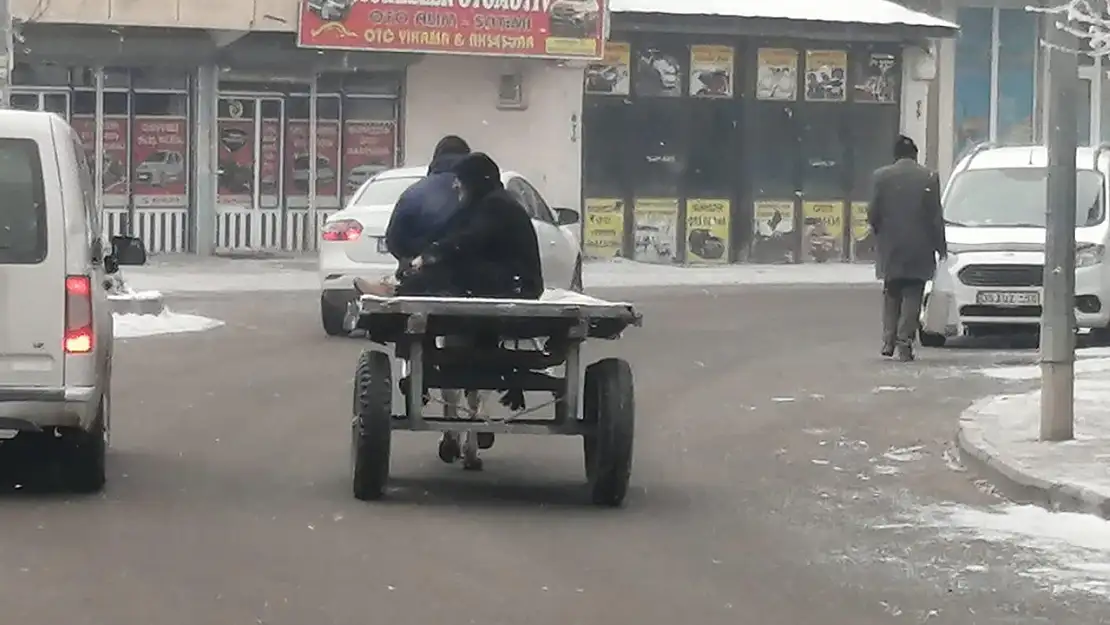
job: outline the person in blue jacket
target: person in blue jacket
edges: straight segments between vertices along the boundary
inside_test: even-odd
[[[389,253],[395,257],[403,268],[420,255],[459,208],[459,198],[455,183],[454,167],[472,151],[466,141],[455,135],[444,136],[437,144],[426,177],[405,190],[397,201],[386,231],[386,243]]]

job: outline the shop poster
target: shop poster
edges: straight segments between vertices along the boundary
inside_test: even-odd
[[[173,117],[139,116],[134,119],[132,143],[132,157],[134,168],[132,187],[133,200],[136,207],[183,207],[187,205],[188,155],[187,144],[188,130],[186,117]]]
[[[847,65],[847,52],[842,50],[807,50],[806,55],[805,82],[805,97],[807,101],[842,102],[846,100]]]
[[[287,198],[287,205],[291,208],[308,208],[308,201],[310,165],[309,148],[309,134],[310,124],[308,120],[296,120],[288,122],[285,149],[285,190]],[[340,185],[339,174],[339,121],[321,120],[317,122],[316,151],[317,162],[316,175],[316,207],[321,208],[336,208],[340,206],[339,189]]]
[[[104,208],[124,208],[128,206],[128,176],[129,120],[127,116],[104,116],[102,130],[103,152],[101,156],[103,164],[103,198]],[[78,134],[85,149],[91,176],[95,177],[96,167],[96,124],[94,116],[74,116],[71,121],[71,125]]]
[[[219,143],[218,150],[218,203],[224,205],[234,205],[242,207],[249,207],[253,205],[254,163],[255,138],[254,133],[254,121],[250,119],[221,119],[217,121]]]
[[[630,92],[631,48],[630,43],[609,41],[605,45],[604,57],[600,61],[591,63],[587,66],[585,74],[585,90],[586,94],[603,95],[628,96]]]
[[[624,231],[624,201],[619,199],[603,198],[592,198],[585,201],[585,211],[586,217],[583,225],[584,251],[588,258],[609,259],[620,257],[623,249]]]
[[[869,202],[852,202],[850,208],[851,213],[852,253],[853,260],[860,261],[874,261],[876,257],[876,240],[871,230],[868,218]]]
[[[342,180],[344,197],[349,197],[365,182],[375,175],[395,166],[396,144],[396,129],[394,121],[358,120],[347,120],[343,127],[343,173]]]
[[[756,200],[753,207],[753,235],[751,257],[757,263],[793,263],[796,254],[795,223],[795,203],[791,200]]]
[[[636,63],[636,92],[637,96],[658,97],[682,97],[682,64],[677,56],[669,52],[654,48],[647,48],[640,51]]]
[[[892,104],[897,102],[901,83],[897,59],[894,54],[882,53],[871,53],[861,56],[856,65],[853,80],[854,102],[865,103]]]
[[[804,226],[802,244],[803,259],[807,262],[823,262],[838,261],[842,259],[844,227],[844,203],[840,201],[805,201],[803,205]]]
[[[634,210],[635,237],[634,261],[669,264],[675,262],[677,251],[677,238],[679,210],[679,200],[672,198],[640,198],[635,201]]]
[[[725,263],[729,262],[730,208],[730,201],[726,199],[687,199],[686,220],[687,254],[689,262],[718,263]]]
[[[756,86],[756,97],[760,100],[783,101],[795,101],[797,97],[798,73],[798,52],[793,49],[769,48],[760,48],[758,52]]]
[[[262,119],[261,124],[261,137],[259,145],[259,183],[260,191],[259,195],[260,207],[270,209],[279,208],[281,167],[281,124],[279,119]]]
[[[733,98],[734,80],[734,52],[732,46],[710,45],[692,45],[691,49],[689,94],[695,97],[718,98]]]

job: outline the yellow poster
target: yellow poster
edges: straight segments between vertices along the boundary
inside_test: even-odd
[[[785,263],[794,262],[797,246],[795,233],[795,202],[791,200],[756,200],[753,207],[753,237],[750,257],[753,261],[759,263]]]
[[[803,257],[810,261],[823,262],[842,259],[842,244],[844,232],[844,203],[840,201],[808,201],[803,203],[803,215],[805,227],[803,234]]]
[[[868,261],[875,259],[875,238],[871,232],[868,220],[868,202],[851,202],[852,259]]]
[[[623,247],[624,227],[624,201],[617,199],[586,199],[585,204],[586,217],[584,225],[584,252],[587,257],[608,259],[620,256]]]
[[[760,48],[758,52],[756,86],[756,98],[761,100],[794,101],[797,94],[798,72],[798,52],[793,49],[771,48]]]
[[[630,72],[631,48],[629,43],[611,41],[606,43],[603,57],[600,61],[592,62],[587,66],[585,74],[585,92],[589,94],[628,96],[630,86]]]
[[[728,263],[730,221],[730,201],[726,199],[687,199],[686,225],[688,260],[696,262]]]
[[[691,45],[690,95],[697,97],[722,98],[729,98],[733,96],[734,52],[732,46],[710,45]]]
[[[847,52],[840,50],[807,50],[806,55],[805,82],[805,100],[810,101],[817,101],[840,102],[846,101],[847,65]]]
[[[673,263],[676,257],[679,205],[678,198],[639,198],[635,200],[634,211],[635,234],[634,239],[634,259],[638,261],[658,263]]]

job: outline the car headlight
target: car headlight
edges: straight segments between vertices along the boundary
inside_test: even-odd
[[[1081,268],[1094,266],[1102,263],[1105,251],[1105,246],[1100,244],[1089,244],[1077,247],[1075,263],[1076,268]]]

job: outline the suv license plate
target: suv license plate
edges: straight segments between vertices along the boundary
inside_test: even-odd
[[[383,237],[377,239],[377,249],[378,253],[385,254],[389,254],[386,241],[387,240]]]
[[[1040,305],[1040,294],[1036,292],[981,291],[980,291],[976,294],[976,303],[980,305],[988,305],[1008,307],[1033,306]]]

